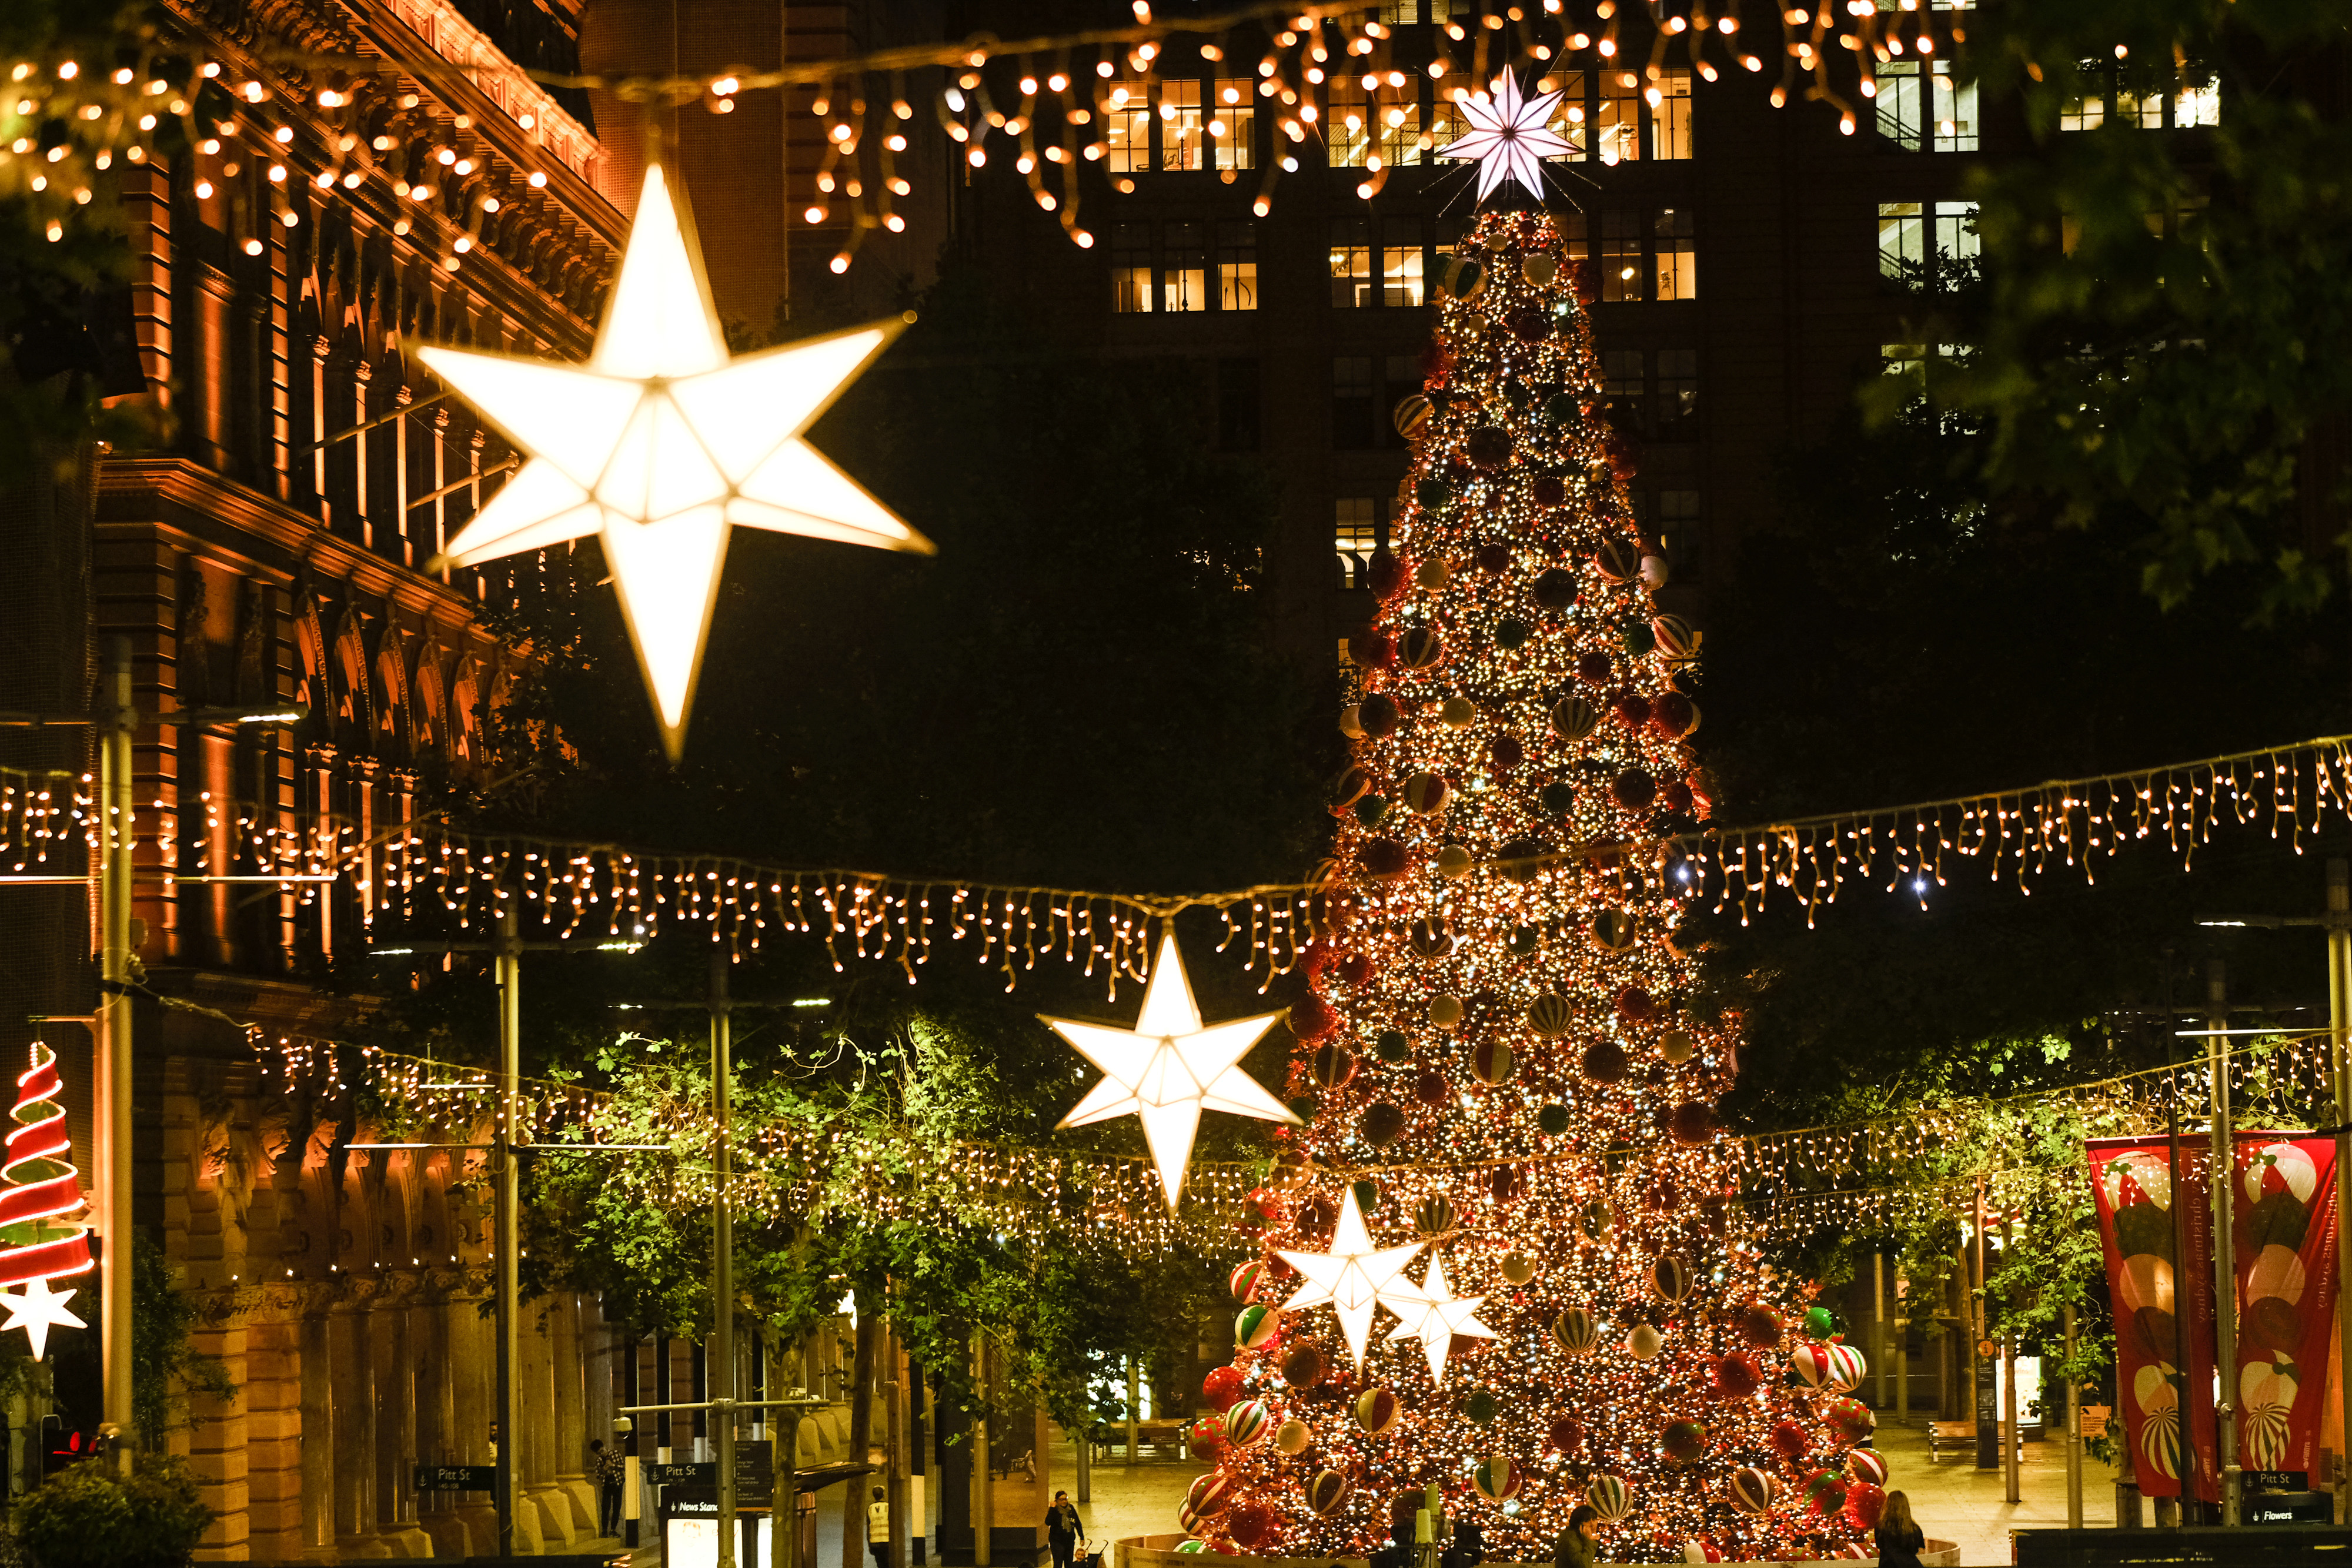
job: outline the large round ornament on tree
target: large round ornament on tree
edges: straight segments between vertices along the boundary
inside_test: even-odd
[[[1326,1469],[1320,1471],[1307,1482],[1305,1490],[1307,1505],[1317,1515],[1327,1517],[1338,1511],[1345,1504],[1353,1488],[1348,1477],[1336,1469]]]
[[[1857,1448],[1848,1454],[1845,1471],[1851,1480],[1884,1488],[1889,1471],[1885,1458],[1874,1449]]]
[[[1732,1354],[1724,1355],[1714,1364],[1711,1375],[1711,1390],[1719,1398],[1737,1400],[1751,1397],[1760,1386],[1760,1374],[1753,1361],[1746,1355]]]
[[[1823,1518],[1832,1518],[1843,1511],[1847,1497],[1847,1486],[1843,1478],[1834,1472],[1824,1469],[1816,1471],[1808,1476],[1805,1482],[1805,1495],[1815,1511]]]
[[[1844,1510],[1846,1517],[1857,1527],[1866,1531],[1874,1530],[1883,1513],[1886,1495],[1879,1486],[1866,1482],[1855,1482],[1848,1486]]]
[[[1312,1432],[1306,1423],[1294,1418],[1283,1422],[1276,1429],[1273,1441],[1276,1450],[1286,1456],[1294,1456],[1304,1451],[1312,1440]]]
[[[1550,1325],[1551,1337],[1559,1348],[1573,1357],[1590,1354],[1598,1343],[1597,1324],[1591,1313],[1582,1307],[1570,1307],[1560,1313]]]
[[[1856,1444],[1870,1437],[1874,1430],[1874,1416],[1868,1407],[1855,1399],[1843,1396],[1831,1401],[1823,1413],[1824,1424],[1840,1443]]]
[[[1265,1260],[1260,1259],[1244,1262],[1235,1268],[1229,1278],[1230,1289],[1236,1301],[1247,1305],[1254,1301],[1256,1289],[1266,1270]]]
[[[1235,1342],[1238,1346],[1250,1349],[1261,1349],[1278,1336],[1280,1324],[1279,1309],[1265,1305],[1251,1305],[1238,1313],[1235,1320]]]
[[[1251,1499],[1238,1504],[1229,1511],[1225,1523],[1226,1531],[1235,1543],[1247,1549],[1255,1550],[1275,1536],[1277,1521],[1275,1511],[1265,1503]]]
[[[1473,1472],[1473,1483],[1481,1497],[1491,1502],[1503,1502],[1516,1495],[1522,1485],[1523,1478],[1519,1470],[1507,1456],[1494,1455],[1479,1463]]]
[[[1782,1341],[1784,1323],[1780,1314],[1769,1306],[1756,1304],[1747,1308],[1739,1315],[1738,1329],[1741,1335],[1750,1344],[1760,1349],[1777,1348]]]
[[[1573,1453],[1582,1440],[1584,1429],[1580,1421],[1571,1416],[1562,1416],[1553,1421],[1549,1428],[1548,1438],[1550,1448],[1564,1455]]]
[[[1534,1278],[1538,1268],[1536,1260],[1522,1252],[1516,1250],[1505,1256],[1500,1264],[1500,1270],[1506,1281],[1515,1286],[1524,1286]]]
[[[1694,1276],[1689,1263],[1677,1254],[1663,1254],[1654,1260],[1650,1272],[1651,1289],[1660,1300],[1670,1304],[1681,1302],[1689,1293],[1694,1284]]]
[[[1254,1446],[1268,1435],[1272,1426],[1272,1414],[1264,1402],[1255,1399],[1242,1399],[1224,1412],[1223,1427],[1228,1441],[1235,1450],[1244,1450]]]
[[[1398,1107],[1385,1103],[1377,1103],[1366,1108],[1361,1119],[1360,1129],[1366,1141],[1376,1147],[1384,1147],[1401,1136],[1406,1125],[1405,1113]]]
[[[1281,1374],[1286,1384],[1296,1389],[1312,1389],[1319,1385],[1328,1373],[1328,1364],[1321,1348],[1313,1343],[1300,1343],[1288,1352],[1281,1364]]]
[[[1663,1339],[1657,1329],[1647,1323],[1637,1323],[1628,1334],[1624,1343],[1625,1351],[1636,1361],[1646,1362],[1657,1356],[1663,1348]]]
[[[1849,1392],[1859,1385],[1866,1375],[1866,1359],[1857,1348],[1840,1342],[1826,1345],[1827,1364],[1822,1382],[1824,1386],[1841,1393]]]
[[[1385,1386],[1377,1385],[1364,1390],[1354,1402],[1353,1414],[1360,1427],[1369,1435],[1376,1437],[1383,1435],[1394,1427],[1401,1414],[1401,1405],[1394,1393]]]
[[[1792,1421],[1785,1420],[1774,1425],[1766,1440],[1775,1451],[1792,1462],[1802,1458],[1811,1448],[1811,1439],[1804,1429]]]
[[[1809,1337],[1818,1340],[1825,1340],[1835,1332],[1835,1318],[1829,1309],[1816,1305],[1806,1310],[1803,1320],[1803,1331]]]
[[[1195,1521],[1210,1518],[1223,1511],[1234,1499],[1233,1478],[1221,1471],[1197,1477],[1190,1486],[1184,1505]]]
[[[1585,1500],[1604,1521],[1612,1521],[1622,1517],[1630,1511],[1632,1504],[1630,1490],[1622,1478],[1612,1473],[1604,1472],[1593,1477],[1588,1485]]]
[[[1205,1375],[1202,1385],[1203,1402],[1211,1408],[1220,1412],[1228,1411],[1242,1396],[1245,1387],[1242,1374],[1233,1366],[1219,1366]]]
[[[1743,1513],[1760,1516],[1769,1511],[1779,1491],[1779,1480],[1770,1471],[1757,1468],[1743,1468],[1734,1471],[1727,1483],[1728,1497],[1734,1507]]]
[[[1706,1428],[1704,1423],[1688,1420],[1670,1422],[1662,1431],[1659,1441],[1660,1451],[1669,1459],[1678,1464],[1686,1465],[1697,1460],[1706,1450]]]
[[[1538,998],[1528,1006],[1526,1016],[1529,1029],[1540,1038],[1554,1039],[1566,1034],[1573,1026],[1574,1008],[1566,998],[1556,995],[1547,995]]]
[[[1494,1393],[1485,1387],[1474,1390],[1463,1403],[1462,1409],[1465,1416],[1474,1424],[1483,1426],[1491,1425],[1500,1412],[1500,1406]]]

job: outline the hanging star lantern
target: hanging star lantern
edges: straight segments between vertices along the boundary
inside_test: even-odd
[[[1417,1242],[1383,1249],[1374,1249],[1351,1186],[1343,1195],[1341,1210],[1328,1253],[1281,1251],[1276,1254],[1298,1270],[1306,1281],[1283,1306],[1286,1312],[1328,1302],[1334,1310],[1357,1366],[1361,1367],[1366,1342],[1378,1306],[1412,1301],[1420,1292],[1409,1281],[1399,1281],[1402,1268],[1424,1245]]]
[[[436,347],[419,348],[418,358],[507,434],[529,460],[427,568],[472,565],[594,534],[600,538],[671,760],[679,758],[730,527],[740,526],[926,554],[934,547],[802,440],[805,431],[905,323],[877,323],[731,360],[704,273],[657,164],[647,169],[635,224],[595,347],[583,366]]]
[[[1296,1124],[1300,1121],[1237,1065],[1281,1014],[1275,1013],[1204,1026],[1186,977],[1173,936],[1164,936],[1137,1023],[1131,1030],[1052,1018],[1043,1019],[1106,1075],[1057,1125],[1063,1129],[1133,1114],[1139,1117],[1171,1210],[1177,1207],[1202,1113],[1205,1109]]]
[[[1477,197],[1482,203],[1506,180],[1515,182],[1531,195],[1542,195],[1541,159],[1573,155],[1576,146],[1547,128],[1563,95],[1559,90],[1523,99],[1515,72],[1507,71],[1495,82],[1492,95],[1458,99],[1458,107],[1473,129],[1439,151],[1439,156],[1479,163]]]
[[[52,1291],[47,1277],[36,1277],[25,1286],[22,1295],[0,1290],[0,1306],[9,1314],[0,1325],[0,1333],[21,1328],[26,1332],[34,1361],[44,1358],[47,1332],[51,1326],[88,1327],[65,1306],[78,1291]]]
[[[1442,1258],[1433,1256],[1423,1283],[1413,1288],[1409,1281],[1400,1282],[1405,1287],[1380,1298],[1401,1320],[1389,1335],[1391,1341],[1416,1338],[1422,1342],[1434,1383],[1441,1385],[1452,1340],[1456,1336],[1495,1339],[1496,1333],[1476,1321],[1474,1314],[1486,1297],[1456,1298],[1452,1295],[1444,1275]]]

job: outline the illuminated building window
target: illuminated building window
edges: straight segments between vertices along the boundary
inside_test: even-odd
[[[1595,140],[1589,121],[1587,100],[1591,89],[1591,74],[1581,70],[1562,71],[1558,78],[1561,98],[1558,109],[1548,128],[1577,147],[1577,158],[1591,159],[1596,155],[1593,144]]]
[[[1363,308],[1374,303],[1371,273],[1372,266],[1369,220],[1359,218],[1332,219],[1329,251],[1332,305],[1337,308]]]
[[[1692,157],[1691,116],[1691,74],[1685,69],[1664,69],[1651,85],[1659,94],[1658,101],[1650,107],[1649,157],[1658,160],[1683,160]]]
[[[1391,307],[1419,307],[1424,303],[1424,253],[1418,222],[1390,219],[1381,225],[1382,247],[1380,256],[1380,303]]]
[[[1150,144],[1151,117],[1147,87],[1142,81],[1112,81],[1107,89],[1103,117],[1104,164],[1108,173],[1124,174],[1148,171],[1151,166]]]
[[[1696,439],[1698,405],[1697,350],[1690,349],[1664,349],[1657,351],[1655,361],[1656,391],[1654,407],[1654,429],[1657,440],[1687,441]]]
[[[1920,60],[1892,60],[1877,67],[1876,123],[1880,136],[1888,141],[1910,151],[1973,152],[1979,149],[1978,101],[1976,86],[1956,82],[1951,60],[1938,58],[1924,68]]]
[[[1217,263],[1220,308],[1226,310],[1254,310],[1257,308],[1257,282],[1255,223],[1247,219],[1222,221],[1217,226]]]
[[[1117,223],[1111,226],[1109,252],[1113,290],[1113,310],[1121,313],[1149,313],[1153,308],[1154,298],[1150,225],[1137,223]]]
[[[1390,26],[1417,25],[1423,20],[1421,0],[1380,0],[1380,21]]]
[[[1206,131],[1202,99],[1202,84],[1196,80],[1163,78],[1160,87],[1160,168],[1172,172],[1199,171],[1206,166]]]
[[[1374,446],[1375,392],[1373,373],[1375,361],[1368,356],[1340,356],[1332,361],[1331,444],[1334,450],[1371,450]]]
[[[1372,99],[1357,80],[1335,80],[1330,83],[1323,129],[1330,167],[1363,167],[1372,144]]]
[[[1255,135],[1256,115],[1254,82],[1245,78],[1218,78],[1213,84],[1213,101],[1209,129],[1213,141],[1214,167],[1220,170],[1246,171],[1255,169]]]
[[[1659,209],[1652,224],[1655,253],[1655,298],[1659,300],[1691,299],[1696,298],[1695,226],[1692,210],[1684,206]]]
[[[1334,502],[1334,538],[1339,573],[1339,586],[1344,590],[1368,587],[1367,576],[1371,558],[1379,547],[1376,498],[1366,497],[1338,497]]]
[[[1161,276],[1161,309],[1170,312],[1201,311],[1209,308],[1207,291],[1207,256],[1202,225],[1195,223],[1171,223],[1165,228]]]
[[[1926,288],[1937,287],[1947,264],[1977,256],[1980,244],[1975,227],[1977,206],[1974,203],[1938,202],[1935,203],[1883,203],[1879,204],[1879,256],[1881,275],[1910,287]]]
[[[1601,214],[1599,263],[1603,302],[1640,301],[1645,298],[1643,235],[1639,215],[1631,210],[1609,209]]]
[[[2105,121],[2105,97],[2102,90],[2069,99],[2062,106],[2059,122],[2060,131],[2075,131],[2095,130]],[[2089,72],[2097,72],[2099,68],[2094,66]]]
[[[1422,109],[1412,85],[1384,97],[1375,109],[1374,146],[1385,167],[1409,163],[1417,152],[1422,135]]]
[[[2221,97],[2219,78],[2208,71],[2200,80],[2192,70],[2192,79],[2174,95],[2171,104],[2173,129],[2187,129],[2216,125],[2219,121]]]
[[[1691,490],[1663,490],[1656,493],[1654,522],[1674,580],[1695,583],[1702,579],[1704,563],[1703,535],[1700,524],[1700,494]]]
[[[1641,119],[1642,97],[1638,78],[1631,72],[1599,72],[1597,105],[1592,126],[1592,155],[1606,164],[1640,160],[1642,153]]]
[[[2144,129],[2160,129],[2164,127],[2168,99],[2162,92],[2141,93],[2127,89],[2117,90],[2115,96],[2116,116],[2121,120]]]
[[[1645,431],[1645,353],[1640,350],[1611,350],[1601,353],[1605,415],[1612,428],[1623,435],[1640,435]]]

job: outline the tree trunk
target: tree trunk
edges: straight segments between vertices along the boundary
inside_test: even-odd
[[[857,1318],[850,1388],[848,1457],[853,1463],[867,1464],[871,1443],[872,1393],[882,1323],[874,1303],[863,1303]],[[841,1568],[860,1568],[866,1555],[865,1511],[874,1481],[864,1477],[854,1479],[847,1487]]]

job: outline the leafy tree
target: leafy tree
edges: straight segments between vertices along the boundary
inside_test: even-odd
[[[216,1513],[203,1502],[197,1483],[184,1458],[142,1454],[130,1478],[119,1476],[110,1457],[86,1460],[54,1475],[16,1502],[12,1512],[18,1539],[41,1568],[182,1568]]]

